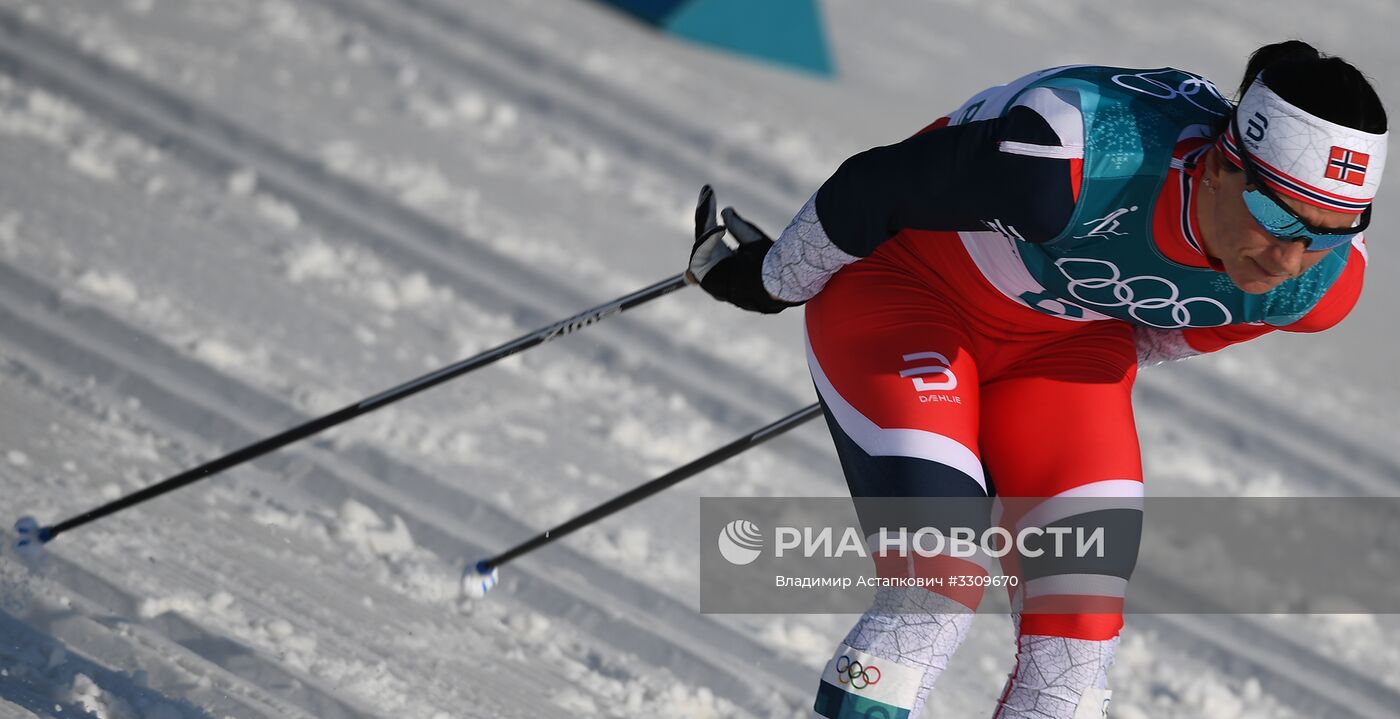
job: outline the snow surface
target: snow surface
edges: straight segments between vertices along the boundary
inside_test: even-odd
[[[1223,5],[1219,3],[831,0],[824,3],[841,76],[827,83],[662,38],[597,4],[559,0],[0,0],[0,508],[51,522],[681,269],[694,194],[705,181],[757,223],[776,231],[844,156],[909,134],[979,89],[1040,67],[1069,62],[1189,67],[1232,86],[1254,46],[1287,36],[1303,36],[1372,72],[1384,98],[1400,97],[1393,37],[1400,8],[1380,0]],[[821,666],[852,616],[704,616],[697,613],[698,496],[839,496],[845,491],[823,430],[811,425],[507,567],[488,602],[463,603],[455,587],[461,568],[811,401],[796,312],[765,319],[725,310],[692,289],[482,371],[266,459],[60,538],[38,572],[0,555],[0,717],[633,717],[804,716]],[[1400,482],[1400,385],[1394,379],[1397,254],[1387,250],[1388,213],[1375,220],[1367,292],[1352,318],[1322,337],[1271,337],[1214,357],[1145,372],[1136,399],[1153,495],[1394,495]],[[1400,623],[1391,615],[1131,616],[1113,676],[1115,717],[1375,717],[1400,715]],[[987,716],[1014,654],[1006,618],[984,616],[934,693],[937,716]],[[1380,201],[1396,205],[1400,183],[1389,182]]]

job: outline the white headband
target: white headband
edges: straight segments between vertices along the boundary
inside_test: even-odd
[[[1283,99],[1257,78],[1245,93],[1236,111],[1236,120],[1251,161],[1270,188],[1282,194],[1326,209],[1352,214],[1361,214],[1377,195],[1386,156],[1388,133],[1374,134],[1337,124],[1307,113]],[[1221,144],[1226,154],[1239,164],[1238,141],[1231,127],[1226,129]]]

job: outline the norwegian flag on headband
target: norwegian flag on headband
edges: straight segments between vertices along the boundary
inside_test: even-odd
[[[1370,161],[1370,155],[1334,145],[1331,149],[1325,172],[1327,178],[1337,180],[1358,186],[1364,185],[1366,172]]]

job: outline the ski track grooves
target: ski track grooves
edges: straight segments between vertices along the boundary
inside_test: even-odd
[[[0,62],[21,77],[29,76],[100,111],[106,117],[171,150],[196,167],[221,175],[241,166],[255,166],[277,192],[296,201],[302,213],[321,226],[363,238],[389,258],[422,270],[468,295],[511,297],[513,310],[527,304],[531,320],[552,318],[542,304],[578,307],[592,303],[543,276],[460,241],[455,232],[322,169],[198,107],[88,56],[30,27],[8,11],[0,10],[5,36],[0,42]],[[1326,475],[1361,461],[1366,470],[1348,471],[1346,479],[1360,489],[1393,491],[1393,485],[1380,480],[1367,469],[1397,476],[1395,461],[1352,442],[1333,444],[1326,436],[1317,446],[1341,462],[1319,461],[1290,446],[1276,444],[1276,451]],[[706,408],[718,417],[732,416],[733,400],[751,406],[742,396],[765,388],[765,383],[725,367],[724,376],[744,379],[744,391]],[[629,346],[640,336],[646,347],[669,346],[666,338],[620,319],[613,334],[623,336],[616,344]],[[1178,393],[1144,385],[1148,406],[1178,413],[1195,409],[1175,400]],[[1210,423],[1237,436],[1257,440],[1264,436],[1233,414],[1216,412]],[[1157,618],[1236,658],[1247,661],[1204,626],[1192,632],[1185,622]],[[1310,693],[1317,693],[1319,673],[1309,667],[1290,672],[1289,682]],[[1380,685],[1360,687],[1376,705],[1392,709],[1399,704],[1393,691]],[[1203,373],[1193,373],[1190,383],[1205,391],[1242,394]],[[535,287],[559,302],[531,302],[510,287]],[[586,125],[626,143],[635,139],[597,119]],[[1281,672],[1267,652],[1255,653],[1258,668],[1273,674]],[[84,73],[120,90],[110,94],[82,79]],[[412,37],[373,19],[371,27],[397,37]],[[1263,643],[1284,641],[1260,626],[1253,631]],[[1320,675],[1349,679],[1352,673],[1336,667]],[[417,9],[435,9],[420,0],[401,0]],[[324,4],[348,8],[348,0],[318,0]],[[145,112],[130,103],[132,96],[151,111]],[[412,241],[394,231],[411,228]],[[670,384],[679,384],[689,372],[681,372]],[[744,419],[759,419],[756,413],[744,412]],[[532,62],[549,62],[534,52]],[[1345,714],[1353,711],[1349,704],[1338,707]],[[387,228],[376,216],[392,219]],[[692,352],[675,352],[675,356],[688,357]],[[1197,625],[1211,620],[1192,617]],[[471,263],[456,259],[470,254]],[[716,388],[704,385],[706,395]],[[445,261],[450,269],[437,270]],[[612,331],[612,325],[594,332]],[[549,97],[538,101],[555,104]]]
[[[7,265],[0,265],[0,320],[6,328],[6,339],[54,366],[76,376],[91,376],[113,391],[137,397],[150,415],[216,442],[248,443],[289,422],[305,419],[282,402],[189,359],[94,308],[69,305],[51,288]],[[736,630],[718,624],[654,590],[562,545],[513,566],[510,571],[515,599],[545,615],[560,618],[610,644],[700,684],[755,713],[764,714],[769,701],[756,679],[792,698],[806,692],[810,673]],[[418,544],[451,563],[488,554],[486,540],[532,536],[535,532],[486,502],[455,491],[417,469],[366,446],[324,452],[319,441],[314,449],[275,453],[257,461],[258,466],[278,476],[295,476],[299,488],[332,506],[352,497],[383,515],[400,514]],[[394,484],[412,487],[412,497],[375,477],[393,477]],[[736,653],[752,662],[736,665],[723,659]]]
[[[1231,385],[1231,380],[1189,363],[1174,368],[1177,383],[1184,379],[1190,390],[1183,392],[1175,385],[1150,378],[1138,388],[1153,408],[1191,418],[1196,428],[1208,428],[1214,437],[1227,439],[1250,455],[1287,457],[1292,470],[1305,470],[1322,490],[1335,490],[1338,482],[1357,496],[1395,496],[1400,493],[1400,458],[1389,448],[1371,446],[1320,421],[1310,421],[1307,415],[1284,411],[1275,403],[1255,393],[1241,390]],[[1260,424],[1267,417],[1267,431],[1260,431]],[[1333,491],[1324,494],[1342,494]]]
[[[303,712],[298,704],[277,696],[173,638],[167,636],[147,622],[132,621],[135,612],[114,615],[114,609],[135,604],[131,597],[102,580],[60,557],[48,556],[53,575],[45,578],[40,592],[52,596],[51,587],[62,586],[67,592],[68,607],[54,607],[20,622],[0,612],[0,627],[14,625],[34,633],[31,643],[44,645],[57,644],[66,648],[82,672],[100,681],[104,688],[132,684],[129,676],[82,656],[90,643],[110,662],[112,652],[129,653],[132,666],[137,666],[140,654],[154,654],[162,662],[194,675],[207,677],[212,681],[208,687],[186,687],[186,696],[175,701],[205,703],[210,709],[198,709],[202,716],[210,716],[207,711],[217,711],[220,716],[233,711],[232,716],[296,719],[321,719],[315,715]],[[336,700],[320,695],[315,703],[330,707]],[[228,646],[236,643],[222,637],[217,637]]]
[[[717,174],[744,185],[749,216],[764,213],[787,217],[792,214],[791,195],[803,192],[804,183],[757,154],[742,150],[728,153],[721,138],[686,124],[684,119],[668,115],[569,65],[548,57],[528,45],[478,27],[472,19],[433,0],[396,0],[403,12],[389,10],[386,3],[366,3],[361,0],[313,0],[341,16],[362,23],[369,31],[393,42],[453,74],[469,76],[504,95],[519,97],[523,106],[537,108],[628,153],[638,163],[656,163],[684,173],[694,188],[714,181]],[[472,57],[466,57],[462,47],[475,45]],[[441,34],[450,31],[459,37],[443,40]]]
[[[0,67],[71,97],[121,127],[128,128],[200,169],[221,176],[244,166],[255,166],[273,189],[296,201],[302,212],[329,229],[372,239],[372,245],[394,259],[419,268],[470,297],[517,297],[519,287],[537,288],[565,307],[588,305],[577,293],[457,238],[454,232],[361,187],[337,177],[254,134],[71,47],[0,8]],[[61,338],[43,331],[41,323],[29,323],[28,345],[61,366],[102,377],[115,389],[139,396],[152,413],[210,439],[252,441],[268,428],[281,428],[306,419],[294,409],[184,358],[91,309],[64,308],[56,293],[4,267],[6,291],[24,287],[28,296],[20,304],[45,305],[85,324],[84,329]],[[631,622],[589,597],[566,599],[571,593],[556,583],[526,575],[531,562],[521,561],[518,597],[538,612],[569,619],[609,643],[674,670],[755,711],[766,703],[712,655],[738,652],[781,676],[774,682],[806,694],[807,672],[742,634],[695,615],[690,609],[567,549],[548,574],[554,578],[585,574],[634,611]],[[481,538],[528,537],[538,531],[506,519],[500,510],[455,492],[375,450],[354,447],[340,462],[352,460],[380,476],[399,477],[433,499],[427,503],[437,522],[419,516],[425,509],[385,486],[365,493],[362,481],[351,489],[339,474],[319,466],[299,480],[321,496],[353,497],[377,510],[403,514],[419,543],[447,559],[486,555]],[[759,414],[733,410],[748,395],[782,396],[755,380],[731,397],[709,400],[713,412],[757,423]],[[696,398],[712,394],[717,386],[686,379],[720,374],[716,369],[703,367],[661,373],[669,385],[694,385]],[[629,327],[617,345],[666,345],[665,338],[643,327]],[[661,626],[691,635],[684,649],[678,649],[654,633]],[[469,542],[449,528],[472,524],[478,541]],[[413,242],[378,221],[381,216],[410,231]],[[259,463],[285,469],[291,460],[274,456]],[[142,375],[145,367],[167,368],[158,381]],[[532,307],[532,318],[544,324],[547,311]],[[97,336],[115,345],[92,347]],[[226,416],[229,409],[243,416],[243,422]],[[602,329],[628,326],[625,318]],[[790,396],[776,406],[797,403]],[[20,316],[7,312],[19,327]]]
[[[85,53],[46,31],[34,27],[7,9],[0,9],[0,70],[72,98],[96,116],[133,133],[217,179],[244,168],[256,169],[261,185],[294,203],[302,217],[333,236],[353,237],[398,266],[423,272],[429,279],[533,329],[609,299],[586,296],[551,276],[499,255],[453,229],[400,204],[363,185],[332,174],[318,164],[214,112]],[[625,366],[637,380],[682,392],[698,411],[725,426],[753,428],[773,420],[777,414],[810,402],[778,388],[720,357],[678,346],[658,331],[624,316],[599,324],[574,342],[608,365]],[[787,459],[817,472],[827,468],[819,459],[831,450],[799,435],[773,448]],[[648,347],[655,350],[640,362],[618,348]],[[724,382],[706,382],[709,377],[725,377]]]
[[[74,671],[88,676],[104,689],[122,696],[142,695],[149,700],[163,699],[180,703],[185,716],[194,715],[202,719],[233,717],[240,719],[258,717],[296,719],[317,719],[282,704],[255,706],[248,698],[232,696],[254,688],[237,681],[227,681],[223,669],[210,663],[197,668],[208,675],[223,693],[220,697],[206,696],[192,700],[208,699],[208,710],[191,703],[190,696],[179,699],[159,695],[158,691],[137,683],[129,676],[83,656],[81,647],[64,637],[69,629],[91,629],[96,623],[91,620],[77,618],[69,612],[49,611],[20,620],[0,610],[0,635],[17,646],[25,645],[43,647],[47,654],[62,647],[65,661]],[[20,706],[40,716],[51,717],[88,715],[80,702],[58,702],[48,689],[27,686],[23,681],[8,677],[0,677],[0,711],[8,705]],[[163,639],[151,636],[142,628],[129,626],[123,640],[128,644],[144,643],[161,647],[163,661],[171,655]]]
[[[1208,663],[1240,678],[1272,677],[1265,685],[1265,692],[1306,716],[1366,719],[1394,715],[1400,708],[1400,691],[1340,664],[1285,636],[1250,615],[1201,613],[1193,614],[1130,614],[1126,618],[1129,625],[1156,631],[1159,638],[1193,654],[1205,653],[1214,658]],[[1130,590],[1135,596],[1176,595],[1176,607],[1188,601],[1195,606],[1210,607],[1210,600],[1180,583],[1156,574],[1134,572]]]
[[[318,638],[315,652],[373,667],[395,649],[382,635],[409,636],[441,621],[441,617],[425,615],[421,604],[373,582],[367,585],[353,570],[331,569],[321,572],[310,593],[303,581],[307,565],[336,568],[340,547],[322,548],[280,532],[250,533],[246,519],[221,512],[211,516],[207,506],[190,494],[171,498],[161,516],[182,525],[175,534],[182,536],[195,527],[212,534],[241,541],[224,542],[204,555],[192,554],[188,563],[163,563],[154,567],[164,582],[210,596],[217,592],[233,595],[235,604],[261,622],[272,618],[289,619],[299,631],[308,630]],[[485,714],[504,712],[514,716],[558,718],[568,714],[539,695],[515,660],[504,657],[484,668],[473,654],[453,653],[446,656],[416,654],[399,657],[399,673],[419,676],[424,681],[414,689],[435,689],[464,675],[502,689],[504,696],[517,698],[512,705],[502,706],[499,698],[475,696],[470,701]],[[227,662],[221,657],[231,652],[239,673],[257,686],[289,691],[317,719],[333,716],[362,716],[328,696],[326,690],[308,692],[326,681],[264,662],[249,661],[248,652],[221,635],[204,632],[172,611],[151,619],[166,634],[195,651],[214,653],[208,659],[223,667]],[[346,602],[332,610],[321,607],[320,595],[335,597],[374,596],[373,608]],[[305,558],[317,558],[294,567],[258,554],[285,548]],[[348,633],[345,624],[374,624],[380,636]],[[128,611],[135,606],[131,599],[118,594],[118,601],[126,601]],[[456,636],[445,632],[447,641],[462,641]]]
[[[210,666],[219,667],[222,673],[240,680],[246,688],[252,688],[267,702],[267,686],[278,687],[276,710],[280,716],[297,715],[318,719],[354,719],[374,716],[361,708],[357,708],[336,697],[332,691],[321,687],[306,677],[291,674],[279,664],[260,655],[257,651],[223,635],[212,634],[173,612],[165,612],[149,619],[134,622],[130,619],[138,616],[139,599],[95,574],[61,557],[50,555],[47,559],[52,565],[51,579],[101,607],[129,627],[133,624],[205,660]]]

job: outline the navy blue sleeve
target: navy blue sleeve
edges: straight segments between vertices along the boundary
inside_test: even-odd
[[[1003,141],[1058,147],[1061,141],[1047,121],[1034,110],[1017,106],[1002,117],[934,129],[892,145],[874,148],[849,158],[818,190],[814,208],[832,244],[856,257],[867,257],[879,244],[903,229],[942,231],[976,231],[999,225],[1029,242],[1047,242],[1060,234],[1071,218],[1074,206],[1070,160],[1062,157],[1042,157],[1003,151],[1000,146]]]

